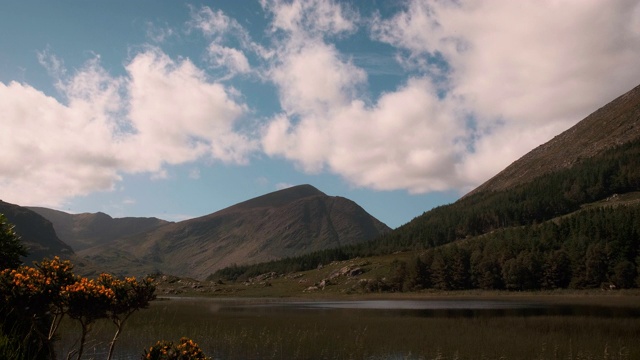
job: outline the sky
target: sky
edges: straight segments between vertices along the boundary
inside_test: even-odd
[[[73,213],[102,211],[114,217],[152,216],[174,221],[205,215],[254,197],[294,185],[311,184],[328,195],[347,197],[394,229],[433,207],[453,202],[525,154],[640,83],[640,0],[520,0],[394,1],[372,0],[278,0],[160,1],[144,0],[40,1],[2,1],[0,13],[0,200],[25,206],[43,206]]]

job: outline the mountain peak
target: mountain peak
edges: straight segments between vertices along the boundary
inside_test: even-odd
[[[327,195],[313,186],[308,184],[304,184],[287,188],[266,194],[237,204],[228,209],[244,209],[266,207],[277,207],[305,198],[316,196],[327,196]]]

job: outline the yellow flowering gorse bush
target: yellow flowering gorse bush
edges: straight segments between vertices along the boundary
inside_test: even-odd
[[[0,300],[6,309],[11,309],[13,315],[23,323],[30,324],[32,331],[40,337],[42,345],[48,348],[52,358],[55,358],[52,345],[55,333],[64,314],[79,321],[82,327],[82,331],[79,348],[76,352],[77,358],[81,359],[84,343],[92,322],[101,318],[110,318],[118,328],[109,348],[108,358],[112,356],[114,346],[125,320],[134,312],[148,306],[150,301],[155,298],[155,287],[150,279],[139,281],[132,277],[120,280],[108,274],[101,274],[97,279],[75,276],[72,272],[72,263],[56,257],[51,260],[44,260],[33,267],[23,266],[16,269],[7,269],[0,271]]]
[[[169,341],[159,341],[142,355],[142,360],[211,360],[205,356],[203,352],[195,342],[188,338],[184,337],[180,339],[179,345]]]

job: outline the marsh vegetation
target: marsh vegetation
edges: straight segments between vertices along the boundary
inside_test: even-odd
[[[138,359],[142,349],[157,339],[175,339],[185,336],[196,340],[207,355],[215,359],[635,359],[640,358],[640,345],[637,340],[640,333],[640,309],[626,306],[604,306],[611,301],[605,297],[595,303],[554,305],[548,302],[529,299],[466,299],[331,301],[297,301],[274,299],[245,299],[175,298],[165,301],[155,301],[148,310],[135,314],[127,325],[128,336],[120,340],[115,359]],[[111,331],[108,322],[97,322],[92,333],[95,338],[87,351],[92,351],[99,360],[108,343],[99,341]],[[58,345],[63,353],[71,344],[63,338]],[[73,333],[73,324],[63,324],[63,330]]]

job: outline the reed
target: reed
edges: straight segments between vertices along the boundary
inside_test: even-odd
[[[144,348],[158,340],[188,337],[197,342],[208,356],[218,359],[534,359],[574,360],[591,359],[640,359],[640,345],[637,338],[640,333],[640,317],[616,318],[593,316],[447,316],[426,317],[414,312],[405,313],[346,309],[285,311],[269,307],[228,307],[210,299],[195,300],[157,301],[146,311],[134,315],[127,326],[128,337],[121,340],[115,359],[137,359]],[[92,332],[97,338],[111,333],[110,323],[97,323]],[[100,340],[95,340],[95,352],[100,353]],[[64,331],[69,324],[63,324]]]

